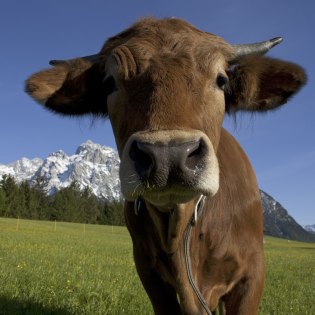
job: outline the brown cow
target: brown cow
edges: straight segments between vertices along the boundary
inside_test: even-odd
[[[207,314],[216,309],[221,300],[225,306],[226,314],[257,315],[264,281],[262,208],[255,175],[245,154],[237,142],[222,126],[224,112],[233,113],[239,110],[262,112],[273,109],[285,103],[306,82],[306,75],[299,66],[284,61],[262,57],[263,53],[279,42],[280,38],[256,44],[232,46],[217,36],[200,31],[184,21],[173,19],[158,20],[152,18],[142,20],[118,35],[108,40],[97,55],[64,61],[52,61],[54,67],[35,74],[27,80],[26,89],[31,96],[51,110],[65,115],[77,115],[90,114],[108,117],[112,124],[121,160],[121,187],[126,200],[125,207],[126,223],[132,238],[136,267],[144,287],[152,303],[155,314]],[[197,207],[200,215],[190,235],[190,260],[185,257],[184,234]],[[192,280],[189,280],[185,264],[188,259],[187,266],[192,269]],[[198,289],[203,296],[198,299],[196,293]],[[208,306],[201,306],[202,298]],[[191,287],[196,284],[196,291]]]

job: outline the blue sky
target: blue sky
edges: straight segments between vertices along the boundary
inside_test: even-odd
[[[306,69],[309,77],[308,84],[291,102],[274,112],[262,115],[242,115],[237,117],[236,124],[230,117],[225,120],[224,125],[239,141],[247,153],[256,171],[260,187],[281,202],[300,224],[315,224],[315,143],[314,139],[315,131],[314,82],[315,69],[314,65],[315,47],[313,34],[315,27],[315,1],[279,0],[278,1],[232,0],[213,1],[209,0],[159,0],[117,0],[113,1],[89,0],[56,0],[52,1],[30,0],[26,1],[10,0],[1,0],[0,21],[0,135],[0,163],[5,164],[19,159],[24,156],[29,158],[44,157],[55,150],[62,149],[68,154],[73,154],[77,146],[88,139],[100,144],[116,147],[109,122],[80,119],[61,118],[44,110],[27,96],[23,91],[24,81],[31,73],[47,67],[49,59],[63,59],[95,53],[99,50],[106,38],[117,33],[138,19],[145,16],[168,17],[174,16],[185,19],[201,29],[221,36],[231,43],[243,43],[259,41],[278,36],[284,36],[284,42],[272,50],[268,55],[298,63]]]

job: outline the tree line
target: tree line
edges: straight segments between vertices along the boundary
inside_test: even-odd
[[[0,217],[6,217],[42,220],[55,220],[60,221],[93,224],[124,225],[123,202],[100,200],[94,195],[88,187],[80,191],[78,183],[74,181],[70,186],[60,189],[53,195],[47,195],[45,180],[41,178],[37,178],[31,186],[26,180],[18,184],[11,175],[4,175],[0,181]]]

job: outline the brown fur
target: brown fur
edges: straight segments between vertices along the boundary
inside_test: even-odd
[[[222,128],[223,113],[240,110],[255,111],[265,111],[284,104],[306,81],[304,70],[294,64],[261,56],[244,57],[235,61],[233,47],[214,35],[200,31],[184,21],[173,19],[160,20],[144,19],[106,42],[99,54],[99,62],[92,64],[79,58],[63,63],[52,69],[45,70],[30,77],[26,84],[26,91],[51,110],[65,114],[78,115],[89,113],[96,115],[110,116],[120,156],[127,159],[126,144],[133,135],[142,133],[152,138],[152,131],[161,131],[168,136],[201,132],[210,141],[220,169],[220,187],[215,196],[207,197],[204,210],[193,230],[191,243],[192,267],[194,277],[211,310],[216,308],[220,300],[224,302],[227,315],[257,315],[264,279],[262,209],[255,175],[246,156],[234,138]],[[155,314],[186,314],[193,315],[202,314],[201,307],[188,282],[183,259],[183,233],[192,215],[198,198],[197,194],[190,201],[175,205],[171,213],[158,208],[144,198],[146,207],[137,216],[134,212],[134,201],[126,202],[125,210],[127,226],[133,241],[135,262],[141,280],[151,300]],[[222,90],[217,84],[218,75],[229,76],[229,82]],[[105,93],[115,79],[118,92]],[[143,197],[147,191],[155,191],[149,184],[142,189]],[[112,76],[112,80],[103,80]],[[123,173],[121,180],[126,180]]]
[[[221,171],[220,176],[220,188],[217,194],[211,199],[207,199],[207,204],[193,231],[191,243],[192,266],[197,284],[213,311],[221,298],[226,301],[226,314],[256,314],[263,286],[264,265],[263,260],[263,233],[261,204],[255,176],[246,156],[235,140],[223,129],[218,150],[218,157]],[[183,241],[172,255],[168,255],[163,251],[160,236],[153,232],[160,225],[160,230],[168,225],[165,215],[155,211],[155,215],[160,215],[160,223],[152,217],[151,212],[140,212],[139,216],[134,215],[133,203],[126,203],[126,215],[127,225],[133,239],[136,265],[144,286],[149,293],[152,300],[156,300],[156,314],[180,314],[176,299],[171,298],[177,290],[185,314],[201,314],[201,308],[187,280],[183,257]],[[190,217],[191,212],[181,221],[181,226],[185,228]],[[156,282],[156,286],[151,285]]]

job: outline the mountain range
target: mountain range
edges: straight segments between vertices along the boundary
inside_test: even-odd
[[[38,177],[44,180],[47,193],[51,195],[61,188],[68,187],[74,179],[82,190],[88,185],[93,194],[100,198],[110,200],[118,200],[122,198],[120,190],[119,171],[119,167],[120,161],[117,152],[112,148],[93,143],[92,141],[86,141],[77,148],[75,154],[68,156],[64,151],[60,150],[52,153],[46,158],[42,160],[38,158],[30,159],[24,157],[18,161],[5,165],[0,165],[0,178],[5,174],[10,175],[18,182],[27,181],[31,184],[35,182]]]
[[[120,191],[119,170],[119,166],[120,162],[118,154],[114,149],[94,143],[88,140],[77,148],[75,154],[68,156],[65,152],[61,150],[52,153],[44,159],[37,158],[29,159],[24,157],[17,161],[6,165],[0,164],[0,178],[4,175],[10,175],[18,182],[27,181],[31,184],[35,182],[38,177],[44,180],[47,194],[54,194],[57,190],[69,186],[74,179],[82,190],[88,186],[92,192],[100,199],[115,200],[123,199]],[[289,215],[287,210],[282,207],[280,203],[265,192],[261,190],[260,192],[264,211],[264,230],[266,235],[301,241],[315,241],[315,225],[309,225],[303,228]]]

